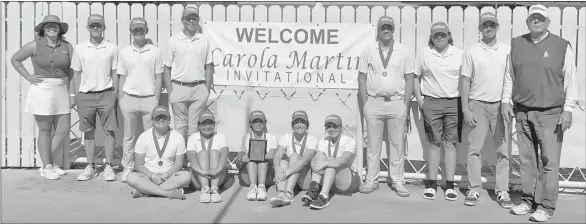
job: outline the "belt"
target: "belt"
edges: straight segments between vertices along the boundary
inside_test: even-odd
[[[103,90],[97,91],[89,91],[84,93],[83,91],[82,93],[86,94],[90,94],[101,93],[115,89],[113,88],[115,87],[111,87]]]
[[[147,95],[143,96],[139,95],[129,94],[125,92],[123,93],[125,94],[133,97],[140,98],[145,98],[152,97],[155,95]]]
[[[192,82],[181,82],[176,80],[172,80],[171,82],[182,86],[186,86],[193,87],[198,85],[205,84],[205,80],[198,81]]]
[[[403,99],[403,95],[386,96],[375,96],[369,95],[369,97],[374,99],[381,100],[385,101],[386,102],[398,100],[402,100]]]
[[[542,108],[535,107],[531,107],[525,106],[519,103],[516,103],[515,101],[514,105],[515,109],[519,111],[525,112],[532,111],[538,111],[542,112],[554,109],[562,108],[564,106],[557,106]]]
[[[461,97],[440,97],[440,98],[428,96],[429,95],[423,95],[424,97],[433,99],[448,100],[457,99]]]

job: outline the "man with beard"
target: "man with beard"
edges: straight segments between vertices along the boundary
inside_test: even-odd
[[[508,193],[509,173],[509,163],[510,153],[508,145],[510,134],[509,123],[505,123],[499,111],[503,82],[508,58],[510,51],[510,46],[499,41],[496,37],[499,26],[496,16],[491,11],[481,14],[479,29],[482,35],[482,40],[471,46],[464,54],[461,69],[459,87],[462,100],[462,110],[466,126],[470,129],[469,136],[467,170],[470,182],[470,188],[466,195],[465,205],[474,206],[480,199],[480,190],[482,190],[481,173],[481,151],[485,142],[485,138],[489,130],[497,150],[496,183],[497,202],[504,208],[509,209],[514,205]]]
[[[186,139],[194,133],[196,133],[198,128],[198,118],[201,112],[207,108],[207,100],[211,89],[213,85],[213,68],[210,41],[201,32],[199,24],[199,13],[198,8],[191,6],[187,6],[183,11],[181,19],[183,26],[182,31],[170,37],[168,49],[164,56],[164,84],[169,96],[169,101],[172,106],[174,121],[174,129],[181,133]]]
[[[118,51],[116,45],[104,39],[105,22],[102,16],[98,14],[89,15],[87,29],[90,34],[90,39],[77,45],[72,60],[71,67],[74,71],[74,89],[77,89],[76,102],[79,115],[79,125],[80,131],[84,132],[84,146],[88,163],[87,167],[83,171],[76,179],[82,181],[88,180],[98,175],[94,162],[95,156],[95,132],[97,115],[99,115],[105,136],[105,152],[106,162],[103,175],[106,181],[113,181],[117,179],[111,165],[113,158],[115,143],[114,139],[115,135],[114,131],[118,128],[117,113],[117,94],[118,78],[116,71],[118,56]]]
[[[564,132],[572,126],[572,111],[575,106],[576,90],[574,79],[576,72],[576,67],[573,52],[568,41],[547,31],[550,22],[546,6],[540,5],[532,5],[529,10],[526,23],[530,32],[512,40],[511,47],[509,72],[505,76],[501,107],[503,117],[508,121],[515,117],[518,142],[521,165],[521,174],[523,191],[521,204],[511,208],[510,213],[517,215],[523,215],[536,211],[531,215],[530,220],[540,222],[545,222],[552,218],[555,210],[558,197],[559,175],[559,166]]]
[[[366,182],[360,187],[360,192],[368,194],[378,188],[378,177],[380,170],[380,163],[383,129],[386,122],[388,129],[388,138],[390,151],[388,161],[391,186],[400,197],[407,197],[411,194],[403,184],[404,178],[404,161],[406,157],[404,148],[406,119],[409,115],[409,107],[413,91],[414,67],[414,60],[413,53],[407,47],[393,39],[393,35],[395,28],[393,18],[384,15],[378,22],[378,41],[363,50],[360,60],[358,80],[359,84],[358,93],[358,99],[360,112],[365,117],[368,142]]]

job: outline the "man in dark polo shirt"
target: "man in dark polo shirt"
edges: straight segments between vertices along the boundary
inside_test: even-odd
[[[574,56],[569,42],[558,36],[548,32],[547,28],[550,22],[546,7],[541,5],[534,5],[530,7],[526,22],[530,33],[514,38],[511,43],[510,64],[505,78],[502,99],[502,116],[508,121],[516,116],[516,126],[521,164],[522,184],[523,190],[522,203],[512,208],[511,213],[517,215],[523,215],[533,212],[530,221],[544,222],[552,218],[555,210],[558,197],[559,176],[559,165],[564,131],[571,127],[572,121],[572,109],[576,106],[574,101],[576,97],[574,79],[576,71]],[[537,153],[540,147],[541,154]]]

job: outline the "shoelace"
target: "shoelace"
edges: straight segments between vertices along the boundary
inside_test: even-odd
[[[477,195],[478,193],[474,191],[468,191],[467,193],[467,197],[473,197],[477,198]]]
[[[501,200],[505,200],[510,201],[510,194],[509,196],[508,192],[502,192],[498,195],[500,199]]]

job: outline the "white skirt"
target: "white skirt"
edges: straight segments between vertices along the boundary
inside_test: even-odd
[[[71,109],[70,106],[70,99],[68,87],[68,78],[43,78],[43,82],[36,84],[31,84],[28,90],[27,101],[24,107],[25,112],[37,115],[49,115],[70,114]]]

